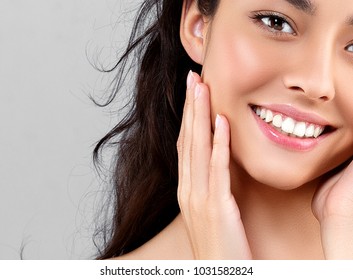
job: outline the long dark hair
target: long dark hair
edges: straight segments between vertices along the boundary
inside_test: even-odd
[[[95,165],[99,166],[103,149],[107,146],[116,147],[116,155],[113,170],[112,182],[113,188],[108,201],[113,204],[113,213],[112,220],[97,229],[94,239],[99,251],[97,259],[104,259],[118,256],[129,252],[137,248],[153,237],[172,221],[180,211],[177,200],[178,173],[176,144],[181,123],[185,94],[185,84],[187,73],[191,70],[201,73],[201,66],[193,62],[186,53],[181,43],[179,32],[183,0],[145,0],[139,9],[126,50],[114,67],[106,72],[118,71],[114,81],[115,87],[108,99],[102,106],[110,104],[116,97],[124,83],[125,77],[131,66],[131,57],[136,58],[137,68],[136,84],[133,92],[131,101],[131,109],[125,117],[105,136],[97,144],[93,153]],[[198,8],[205,16],[212,16],[215,12],[219,0],[198,0]]]

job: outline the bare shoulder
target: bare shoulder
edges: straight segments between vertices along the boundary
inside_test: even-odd
[[[193,257],[190,244],[188,238],[181,215],[178,215],[168,226],[157,235],[149,241],[142,246],[135,250],[125,255],[121,256],[115,259],[126,260],[140,260],[157,259],[161,260],[186,259],[192,259]]]

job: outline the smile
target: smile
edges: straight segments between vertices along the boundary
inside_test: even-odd
[[[268,109],[257,106],[253,106],[252,108],[256,115],[260,117],[264,121],[272,126],[281,133],[291,137],[308,138],[317,138],[325,131],[325,126],[308,122],[298,121],[292,118],[279,113],[274,112]]]
[[[311,150],[324,140],[336,129],[330,125],[327,121],[318,115],[311,113],[307,113],[299,111],[291,106],[283,105],[271,105],[267,108],[256,105],[250,105],[250,108],[257,123],[259,128],[268,139],[286,149],[296,151],[307,151]]]

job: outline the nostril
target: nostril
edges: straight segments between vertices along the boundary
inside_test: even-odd
[[[321,91],[321,93],[324,91],[320,90],[312,91],[305,91],[302,87],[298,86],[291,86],[290,89],[291,90],[295,92],[299,92],[305,95],[310,99],[312,99],[324,101],[329,101],[331,98],[331,94],[320,94]],[[334,94],[333,95],[334,97]]]
[[[294,90],[299,91],[303,91],[301,87],[297,86],[292,86],[291,89]]]
[[[334,85],[332,79],[323,79],[315,77],[316,76],[310,77],[306,76],[303,74],[300,76],[283,77],[283,81],[285,88],[289,90],[293,93],[305,95],[309,99],[321,101],[329,101],[333,99],[335,95],[335,90]]]

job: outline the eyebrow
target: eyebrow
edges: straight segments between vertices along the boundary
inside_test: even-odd
[[[313,3],[309,0],[284,0],[293,6],[297,9],[302,11],[308,14],[313,15],[316,9]]]
[[[352,17],[348,17],[346,21],[347,25],[353,26],[353,15]]]
[[[293,6],[297,9],[302,11],[310,15],[314,15],[316,9],[315,5],[310,1],[312,0],[284,0]],[[346,18],[346,24],[352,26],[353,26],[353,16]]]

